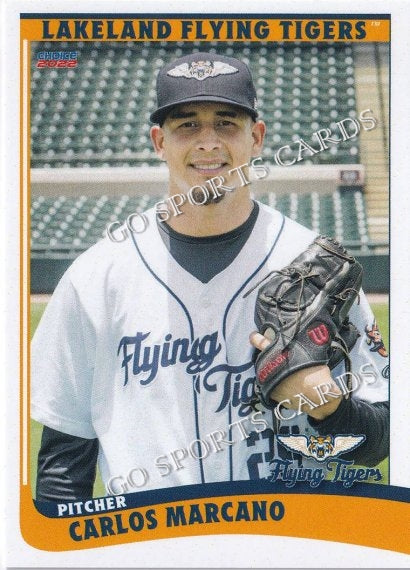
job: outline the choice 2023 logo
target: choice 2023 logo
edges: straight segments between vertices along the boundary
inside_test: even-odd
[[[41,51],[36,54],[37,61],[36,66],[38,68],[73,68],[77,66],[78,62],[78,51]]]

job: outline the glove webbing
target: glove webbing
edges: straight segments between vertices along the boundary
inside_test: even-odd
[[[310,263],[306,265],[307,274],[295,268],[290,271],[274,270],[269,273],[261,280],[252,287],[248,292],[243,295],[244,299],[264,281],[273,274],[280,274],[285,276],[298,275],[298,279],[295,280],[295,283],[300,283],[300,288],[296,304],[296,313],[297,311],[295,328],[293,337],[287,341],[289,343],[299,331],[301,311],[300,308],[305,282],[309,277],[315,277],[319,274],[311,271],[312,267]],[[261,294],[261,298],[267,303],[278,308],[278,319],[281,325],[283,325],[281,307],[282,297],[268,296]],[[290,304],[287,300],[286,302]]]

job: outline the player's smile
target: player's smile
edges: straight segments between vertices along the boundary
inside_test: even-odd
[[[198,163],[192,163],[190,166],[200,173],[209,176],[213,176],[219,174],[222,170],[227,164],[226,162],[217,162],[215,161],[207,163],[202,161]]]
[[[216,176],[224,175],[231,167],[229,163],[226,159],[216,158],[204,159],[206,158],[198,158],[197,160],[193,160],[188,166],[204,178],[203,182]]]

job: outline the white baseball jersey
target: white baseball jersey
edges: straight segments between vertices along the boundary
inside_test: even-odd
[[[143,233],[131,235],[120,244],[104,239],[80,256],[64,275],[47,307],[33,340],[31,394],[32,418],[54,429],[83,438],[98,438],[100,445],[99,466],[105,485],[115,477],[126,478],[130,472],[141,490],[195,483],[250,479],[268,476],[269,464],[275,453],[273,431],[278,429],[271,411],[255,413],[263,408],[255,403],[253,353],[248,337],[255,328],[254,308],[257,289],[243,299],[244,294],[268,273],[289,263],[313,241],[316,234],[260,203],[260,211],[251,235],[238,255],[228,267],[204,284],[187,272],[173,259],[161,238],[153,211],[146,212],[150,224]],[[353,371],[358,371],[362,365],[369,365],[376,371],[369,382],[361,381],[352,396],[371,402],[387,401],[386,358],[377,351],[377,340],[365,333],[373,327],[373,316],[363,295],[360,303],[351,309],[351,319],[362,334],[352,352]],[[304,413],[289,421],[280,423],[281,433],[314,433]],[[344,372],[342,363],[333,374]]]

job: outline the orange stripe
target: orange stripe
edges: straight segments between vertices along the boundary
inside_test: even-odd
[[[20,107],[20,204],[19,212],[20,218],[19,236],[20,240],[20,267],[19,271],[20,279],[19,295],[20,305],[19,317],[20,333],[20,448],[20,473],[21,483],[23,483],[23,468],[25,444],[26,444],[27,474],[29,478],[30,463],[29,458],[30,429],[29,418],[29,384],[27,384],[27,394],[24,394],[24,352],[26,352],[27,360],[26,372],[27,376],[27,383],[29,383],[30,318],[29,319],[30,295],[30,221],[29,217],[30,209],[30,81],[30,41],[27,47],[27,69],[24,68],[23,51],[23,38],[20,38],[20,90],[21,94]],[[27,420],[27,440],[24,440],[24,416]],[[22,100],[25,81],[27,86],[27,101]],[[24,187],[24,179],[26,175],[27,194],[25,202]],[[23,219],[27,220],[27,232],[25,236],[24,232]],[[23,160],[24,153],[27,159],[27,171],[24,172],[25,164]],[[24,119],[24,105],[27,105],[26,123]],[[24,313],[24,300],[27,308],[27,314]],[[24,149],[24,137],[26,133],[26,146]],[[23,286],[25,276],[27,287]],[[27,330],[27,337],[23,332]]]
[[[22,160],[20,160],[20,205],[19,209],[20,223],[19,229],[20,247],[19,280],[20,278],[19,295],[19,328],[20,326],[19,335],[20,364],[19,368],[20,378],[20,467],[20,474],[22,473],[23,461],[23,430],[22,432],[23,419],[23,344],[24,340],[23,335],[23,294],[24,296],[23,287],[24,263],[23,252],[23,229],[22,222],[24,209],[23,198],[23,167]],[[20,41],[20,95],[21,93],[20,104],[20,157],[23,156],[23,96],[23,75],[24,71],[23,66],[23,39],[21,36]]]

